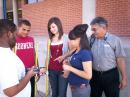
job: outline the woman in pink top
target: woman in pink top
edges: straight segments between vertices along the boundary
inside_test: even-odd
[[[67,52],[68,48],[68,39],[67,35],[64,35],[63,32],[62,25],[60,19],[56,17],[53,17],[49,20],[48,25],[48,31],[50,43],[50,51],[49,49],[50,56],[48,64],[49,78],[50,83],[51,85],[52,93],[52,97],[66,97],[66,94],[68,82],[66,78],[63,77],[63,70],[62,66],[63,64],[57,60],[55,59]]]

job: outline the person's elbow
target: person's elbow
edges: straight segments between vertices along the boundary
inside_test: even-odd
[[[4,94],[9,97],[12,97],[16,95],[15,93],[8,91],[4,91]]]
[[[6,89],[3,91],[5,95],[9,96],[7,97],[12,97],[16,95],[18,93],[17,88],[18,85],[11,87]]]
[[[92,74],[88,75],[88,78],[86,79],[91,80],[92,78]]]
[[[85,79],[90,80],[92,79],[92,73],[88,73],[88,75],[87,73]]]

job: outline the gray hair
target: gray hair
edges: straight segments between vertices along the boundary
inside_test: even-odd
[[[97,24],[103,27],[108,27],[108,21],[103,17],[98,17],[94,18],[91,22],[90,25],[94,25]]]

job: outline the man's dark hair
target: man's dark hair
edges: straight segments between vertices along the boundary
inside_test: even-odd
[[[108,21],[103,17],[98,17],[94,18],[91,22],[90,25],[93,25],[98,24],[102,26],[105,25],[107,28],[108,26]]]
[[[4,34],[9,32],[9,31],[13,33],[15,32],[17,28],[16,29],[16,25],[11,21],[6,19],[0,19],[0,36],[1,38]]]
[[[30,24],[29,20],[23,19],[19,21],[18,25],[19,27],[23,24],[27,26],[31,26],[31,22]]]

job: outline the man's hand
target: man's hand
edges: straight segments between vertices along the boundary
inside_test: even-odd
[[[39,76],[40,75],[41,76],[45,75],[46,71],[47,71],[46,68],[40,68]]]
[[[37,68],[34,66],[30,68],[30,70],[29,68],[27,73],[30,77],[30,78],[36,75],[38,73],[34,72],[34,68]]]
[[[127,78],[123,79],[122,79],[119,86],[120,89],[124,89],[128,84],[128,82]]]
[[[122,79],[119,86],[120,89],[124,89],[127,85],[128,84],[126,72],[126,68],[125,61],[124,57],[118,57],[117,60],[117,62],[119,69],[120,70]]]

